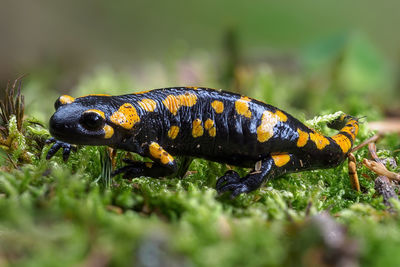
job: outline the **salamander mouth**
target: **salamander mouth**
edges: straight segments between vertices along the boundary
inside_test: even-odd
[[[77,138],[76,135],[76,134],[71,133],[71,130],[65,125],[60,124],[56,124],[54,125],[50,124],[50,128],[49,130],[51,135],[57,139],[58,140],[69,143],[74,144],[81,144],[81,138]]]
[[[104,133],[105,132],[101,131],[94,132],[90,134],[85,134],[79,133],[79,130],[75,129],[72,131],[58,131],[52,128],[50,128],[50,132],[52,136],[56,138],[58,140],[72,144],[85,145],[103,145],[107,143],[108,142],[101,142],[107,140],[104,140]]]

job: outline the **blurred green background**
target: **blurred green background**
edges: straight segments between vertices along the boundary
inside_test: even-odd
[[[220,88],[243,92],[288,109],[300,109],[313,113],[333,107],[350,113],[355,111],[344,105],[343,99],[349,97],[351,102],[364,101],[361,105],[368,106],[375,105],[379,111],[396,110],[398,104],[400,53],[400,37],[395,29],[400,22],[398,14],[400,3],[394,0],[385,2],[367,1],[250,1],[144,1],[25,1],[2,1],[0,12],[0,80],[2,84],[20,74],[29,74],[26,82],[30,82],[27,108],[43,121],[51,110],[46,110],[44,115],[42,108],[50,105],[59,94],[74,91],[78,85],[94,76],[113,77],[119,84],[101,81],[86,87],[83,91],[125,93],[135,90],[182,85],[193,85]],[[330,97],[336,95],[328,105],[321,99]],[[276,96],[272,91],[286,91]],[[50,97],[44,99],[40,96],[44,93]]]

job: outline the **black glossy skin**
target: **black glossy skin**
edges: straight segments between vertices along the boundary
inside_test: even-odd
[[[245,167],[257,167],[241,180],[237,173],[230,171],[218,180],[216,189],[220,192],[231,191],[233,196],[259,188],[263,182],[286,173],[312,169],[333,167],[341,163],[347,155],[335,140],[325,137],[329,144],[319,150],[314,142],[309,139],[302,148],[297,145],[300,130],[308,134],[315,132],[287,113],[272,106],[253,99],[246,102],[251,116],[240,114],[234,103],[242,96],[233,93],[202,88],[164,88],[143,93],[118,96],[87,96],[75,99],[72,103],[64,104],[56,102],[56,111],[50,120],[50,133],[58,140],[48,155],[49,159],[61,146],[68,149],[68,144],[105,145],[137,153],[151,158],[155,162],[150,168],[141,162],[132,162],[115,173],[125,173],[125,177],[149,176],[156,177],[168,175],[176,172],[177,168],[174,158],[166,163],[150,153],[150,144],[155,143],[165,150],[163,155],[200,157],[214,161]],[[103,128],[88,130],[82,121],[82,113],[91,109],[103,111],[105,118],[102,125],[109,125],[115,130],[111,138],[104,138],[105,133]],[[287,120],[279,120],[273,127],[273,135],[267,141],[261,142],[257,139],[257,129],[260,125],[264,111],[271,111],[274,115],[279,110]],[[135,123],[131,129],[127,129],[109,119],[124,103],[130,103],[136,110],[140,121]],[[195,104],[191,106],[181,106],[174,115],[163,101],[169,96],[189,95],[196,98]],[[356,135],[358,128],[357,120],[349,116],[344,116],[336,122],[336,130],[351,120],[357,128],[351,131]],[[197,138],[192,135],[193,123],[197,119],[202,120],[203,134]],[[145,110],[137,103],[144,99],[155,100],[156,106],[153,111]],[[278,166],[272,157],[277,154],[289,155],[290,160],[282,166]],[[207,119],[213,120],[217,132],[213,138],[204,127]],[[217,113],[211,104],[215,100],[221,101],[224,105],[223,112]],[[179,132],[175,139],[169,138],[168,131],[172,126],[179,126]],[[343,131],[339,133],[350,139],[352,146],[354,139],[351,134]]]

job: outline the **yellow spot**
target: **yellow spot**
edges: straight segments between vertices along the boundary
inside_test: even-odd
[[[176,115],[177,112],[180,106],[180,105],[179,101],[177,97],[173,95],[168,95],[164,101],[163,99],[163,104],[167,107],[172,114]]]
[[[354,129],[354,132],[353,133],[355,137],[358,133],[359,129],[359,127],[358,122],[355,122],[353,125]]]
[[[211,119],[207,119],[204,124],[204,128],[208,131],[208,133],[211,137],[215,137],[216,133],[216,129],[214,125],[214,121]]]
[[[211,129],[214,125],[214,121],[211,119],[207,119],[204,124],[204,128],[207,130]]]
[[[145,162],[145,166],[148,168],[152,168],[153,164],[152,162]]]
[[[352,146],[351,142],[348,137],[342,134],[338,134],[332,137],[332,138],[340,147],[343,152],[343,153],[347,153],[351,147]]]
[[[185,106],[190,107],[196,104],[197,100],[197,96],[193,94],[187,93],[186,94],[180,95],[177,96],[179,100],[180,104],[180,106]]]
[[[136,123],[140,122],[140,118],[135,108],[129,103],[124,103],[119,109],[119,110],[115,112],[111,115],[110,120],[117,125],[119,125],[124,128],[127,129],[131,129]]]
[[[248,104],[251,100],[250,98],[246,97],[242,97],[235,102],[235,106],[236,112],[240,115],[244,116],[248,118],[251,118],[251,112],[249,109],[249,104]]]
[[[142,99],[142,100],[138,102],[139,106],[145,110],[145,111],[152,112],[155,110],[157,104],[154,100],[150,99]]]
[[[107,139],[111,138],[112,137],[114,133],[114,129],[110,126],[109,125],[105,125],[103,128],[103,129],[105,133],[104,138]]]
[[[352,138],[354,141],[355,137],[355,134],[351,131],[354,131],[354,128],[349,126],[347,126],[345,127],[340,130],[341,132],[345,132],[349,134]]]
[[[185,88],[189,89],[198,90],[198,87],[192,86],[188,86]]]
[[[72,97],[68,95],[64,95],[60,96],[59,100],[62,105],[69,104],[73,103],[75,99],[75,98]]]
[[[297,147],[304,147],[306,144],[309,138],[309,136],[307,132],[302,131],[299,129],[297,129],[297,131],[299,135],[299,137],[297,141]]]
[[[313,132],[309,134],[310,138],[316,145],[319,150],[321,150],[326,147],[326,146],[330,144],[329,140],[324,136],[318,133],[314,132]]]
[[[274,132],[274,126],[282,119],[286,119],[288,118],[282,116],[283,113],[279,115],[278,111],[275,113],[271,113],[273,112],[266,110],[268,111],[264,111],[261,119],[261,123],[257,128],[257,140],[260,142],[264,142],[268,140],[273,136]]]
[[[178,126],[171,126],[168,132],[168,137],[172,139],[175,139],[177,136],[179,132],[179,130],[180,130]]]
[[[280,121],[285,122],[287,121],[287,117],[282,111],[278,110],[277,109],[276,114],[279,118]]]
[[[174,158],[167,152],[157,143],[156,142],[152,142],[149,147],[149,151],[151,156],[156,159],[159,159],[161,163],[165,165],[174,161]]]
[[[199,137],[203,135],[204,131],[202,124],[202,121],[200,119],[196,119],[193,121],[192,130],[192,136],[195,138]]]
[[[83,113],[92,113],[90,112],[96,113],[102,117],[104,120],[105,118],[105,116],[103,111],[95,109],[91,109],[87,110]]]
[[[213,127],[212,128],[208,130],[208,132],[211,137],[215,137],[216,135],[216,129],[217,128]]]
[[[194,94],[188,93],[184,93],[186,94],[178,95],[168,95],[165,100],[162,101],[163,103],[169,110],[172,114],[176,115],[180,107],[183,106],[191,107],[196,104],[197,100],[197,96]]]
[[[352,138],[354,141],[358,132],[359,126],[358,127],[358,122],[354,120],[350,120],[347,124],[345,127],[340,130],[341,132],[345,132],[349,134]],[[347,126],[349,124],[351,125]]]
[[[290,155],[286,153],[282,153],[284,154],[278,154],[272,155],[272,157],[276,166],[281,167],[287,164],[290,160]]]
[[[146,90],[148,91],[143,91],[132,93],[135,94],[144,94],[149,92],[151,91]]]
[[[216,113],[222,113],[224,109],[224,106],[223,102],[216,100],[214,100],[211,104],[212,108],[214,109]]]

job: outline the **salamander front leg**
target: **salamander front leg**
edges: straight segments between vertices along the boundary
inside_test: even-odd
[[[144,176],[149,177],[161,177],[168,176],[174,173],[174,171],[159,164],[154,162],[149,162],[133,161],[129,159],[123,159],[124,163],[127,163],[127,165],[116,170],[112,174],[112,176],[119,175],[117,174],[123,173],[123,178],[127,179],[132,178]]]
[[[152,142],[147,146],[145,148],[145,155],[151,158],[155,162],[146,162],[132,161],[127,159],[123,161],[129,164],[115,171],[113,175],[124,173],[124,178],[130,178],[143,176],[154,177],[159,177],[168,176],[173,174],[177,172],[177,165],[175,159],[167,152],[156,142]]]
[[[64,161],[67,161],[70,155],[71,150],[72,151],[76,151],[76,146],[72,145],[68,143],[57,140],[54,138],[52,137],[46,140],[46,144],[54,143],[49,150],[46,156],[47,161],[48,160],[52,158],[56,153],[56,152],[62,148],[63,150],[62,156]]]

